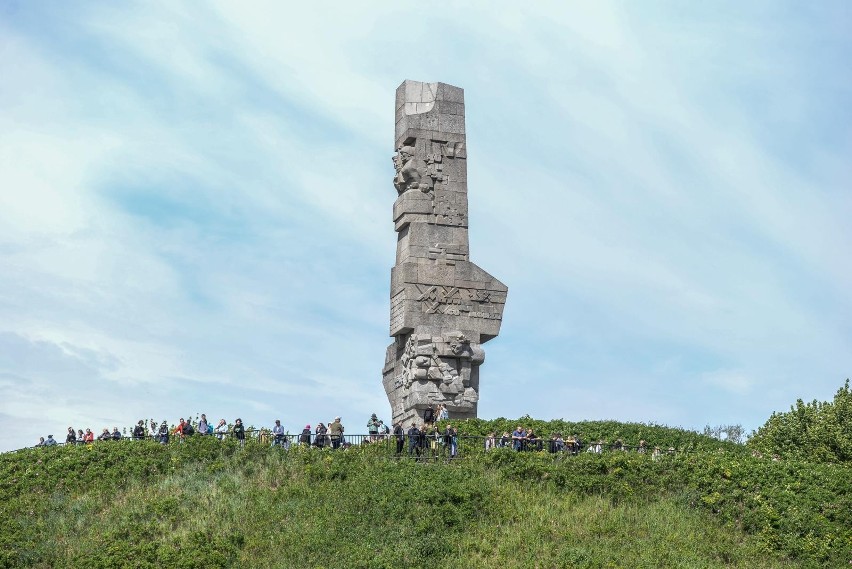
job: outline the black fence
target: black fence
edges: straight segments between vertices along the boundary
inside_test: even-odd
[[[538,452],[561,456],[573,456],[582,453],[599,454],[617,452],[647,453],[655,457],[683,452],[671,447],[667,448],[626,445],[618,441],[614,443],[594,442],[587,443],[575,440],[524,438],[520,439],[467,435],[449,436],[443,433],[396,434],[345,434],[341,436],[314,433],[275,435],[266,429],[246,429],[241,435],[231,431],[186,435],[177,434],[172,431],[164,435],[147,434],[141,437],[123,436],[117,439],[97,439],[89,441],[58,442],[39,446],[55,446],[101,444],[113,444],[125,442],[152,441],[162,444],[180,444],[191,438],[205,437],[222,441],[234,440],[241,445],[265,445],[286,450],[296,447],[319,449],[343,450],[355,447],[371,447],[383,450],[388,456],[406,456],[423,459],[447,457],[455,458],[506,447],[518,452]]]

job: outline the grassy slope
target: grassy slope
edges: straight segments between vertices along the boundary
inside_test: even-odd
[[[118,443],[72,448],[38,449],[0,456],[0,557],[0,566],[189,567],[249,566],[254,567],[720,567],[731,566],[770,567],[785,566],[784,557],[768,552],[779,549],[797,566],[823,566],[846,561],[852,548],[852,534],[840,530],[848,521],[850,471],[837,467],[773,463],[711,448],[657,462],[633,453],[575,457],[560,461],[533,453],[491,452],[451,464],[387,461],[380,449],[353,449],[343,452],[293,450],[288,454],[251,444],[244,450],[209,439],[198,439],[165,448],[149,443]]]

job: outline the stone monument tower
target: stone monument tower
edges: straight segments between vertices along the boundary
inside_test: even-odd
[[[406,80],[396,89],[395,170],[394,185],[399,195],[393,207],[393,218],[398,235],[396,262],[391,274],[390,309],[390,334],[395,340],[387,349],[382,381],[390,402],[394,421],[421,422],[425,408],[445,403],[452,418],[476,418],[479,395],[479,369],[484,360],[482,344],[498,335],[507,294],[506,286],[470,261],[468,237],[468,210],[464,94],[462,89],[442,83],[424,83]]]

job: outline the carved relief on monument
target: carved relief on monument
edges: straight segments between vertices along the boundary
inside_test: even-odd
[[[465,194],[461,192],[449,191],[436,191],[433,207],[434,214],[436,215],[436,223],[446,225],[463,226],[467,225],[467,198]]]
[[[394,178],[394,186],[400,195],[408,190],[419,190],[425,193],[429,193],[432,189],[434,185],[434,180],[429,174],[429,170],[425,161],[416,156],[416,148],[412,145],[404,145],[397,149],[397,152],[393,159],[396,174]]]
[[[466,246],[449,243],[437,243],[428,249],[427,258],[436,261],[441,261],[448,265],[453,265],[458,261],[468,261],[468,249]]]
[[[502,307],[496,305],[505,303],[505,298],[497,293],[486,290],[438,285],[429,286],[417,285],[420,295],[417,299],[421,304],[422,313],[433,314],[437,313],[500,320],[502,319]]]
[[[406,298],[405,289],[401,289],[391,300],[391,305],[390,328],[392,332],[400,328],[404,323],[404,303]]]
[[[408,390],[408,406],[418,408],[442,403],[453,406],[457,410],[471,409],[478,400],[478,395],[471,382],[474,369],[484,362],[484,351],[479,344],[473,343],[460,332],[451,332],[435,338],[428,334],[410,334],[400,360],[402,371],[395,379],[394,386]]]

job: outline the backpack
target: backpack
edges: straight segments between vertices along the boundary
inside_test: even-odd
[[[213,428],[212,424],[208,424],[207,430],[207,434],[213,434],[214,430],[214,426]]]
[[[186,423],[183,429],[183,434],[187,436],[190,436],[194,434],[194,429],[190,423]]]

